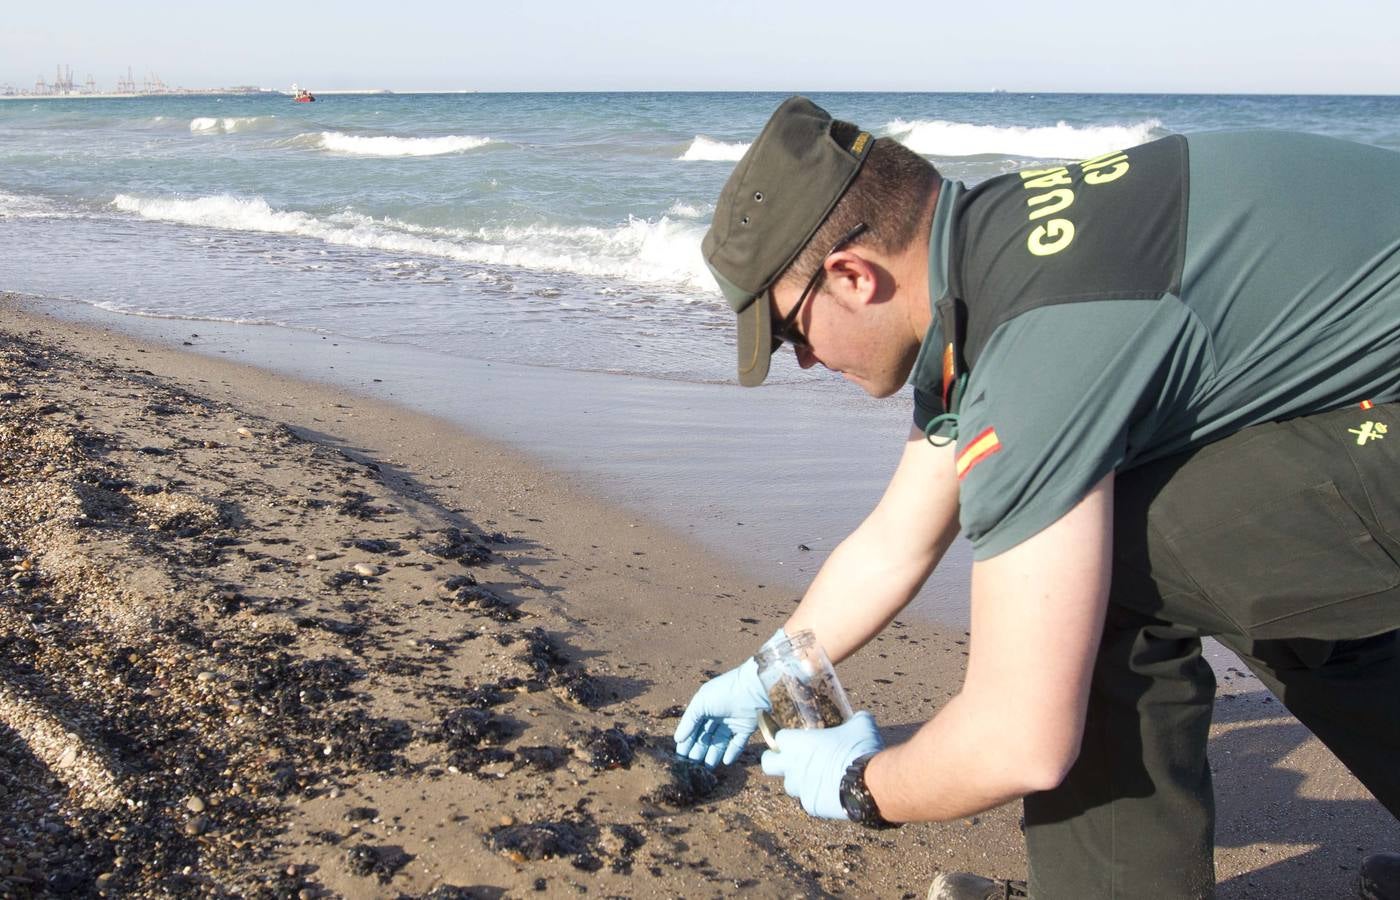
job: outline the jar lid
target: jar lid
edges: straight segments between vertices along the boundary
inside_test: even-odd
[[[760,710],[758,714],[758,723],[760,732],[765,742],[772,751],[778,751],[776,737],[776,733],[779,729],[778,724],[766,710]]]

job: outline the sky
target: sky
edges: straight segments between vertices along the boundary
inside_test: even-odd
[[[138,83],[153,73],[172,86],[190,88],[247,85],[286,89],[293,81],[315,90],[350,89],[516,91],[520,90],[1041,91],[1208,93],[1400,93],[1400,4],[1390,0],[1335,0],[1329,3],[1182,0],[1148,3],[1106,0],[1049,4],[1002,0],[993,3],[892,0],[842,4],[823,0],[702,0],[682,4],[660,0],[509,0],[489,3],[344,0],[331,4],[247,0],[237,4],[151,2],[117,3],[80,0],[58,4],[12,1],[0,18],[0,84],[31,90],[37,77],[53,81],[56,63],[68,66],[79,84],[91,74],[101,89],[112,90],[129,65]]]

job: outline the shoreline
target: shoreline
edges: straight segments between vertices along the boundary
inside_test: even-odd
[[[511,364],[429,352],[418,348],[270,326],[125,315],[76,301],[10,294],[21,307],[89,327],[109,329],[154,343],[334,387],[419,412],[523,453],[543,467],[562,474],[586,492],[645,515],[723,555],[748,574],[801,592],[832,549],[873,507],[898,459],[907,429],[907,405],[899,400],[874,404],[856,390],[816,392],[800,384],[778,384],[756,392],[729,385]],[[966,628],[970,547],[960,539],[912,606],[908,614],[951,627]],[[778,449],[781,465],[764,461]]]
[[[114,584],[131,590],[87,603],[117,634],[122,610],[157,618],[193,615],[211,677],[172,665],[154,679],[168,694],[209,703],[212,683],[238,704],[239,642],[252,632],[295,637],[286,649],[295,661],[337,659],[364,671],[344,712],[403,722],[411,735],[388,770],[332,746],[338,772],[311,767],[305,781],[257,815],[290,829],[284,836],[249,839],[260,858],[229,857],[228,882],[290,871],[308,887],[349,896],[426,892],[443,885],[496,887],[503,896],[571,885],[634,897],[688,894],[920,896],[937,870],[966,869],[1022,878],[1024,857],[1013,806],[958,823],[913,826],[879,836],[806,818],[756,766],[756,745],[700,805],[680,810],[646,800],[665,780],[671,708],[686,701],[707,671],[723,671],[770,634],[796,599],[792,588],[740,570],[686,534],[596,498],[577,478],[546,471],[514,449],[465,434],[458,425],[356,394],[54,317],[0,299],[0,345],[11,365],[0,373],[0,411],[72,435],[105,435],[84,464],[120,466],[130,487],[104,488],[109,532],[88,527],[81,554],[50,535],[26,598],[74,591],[64,560],[110,553]],[[1400,845],[1396,824],[1313,739],[1242,678],[1223,677],[1212,751],[1218,778],[1220,896],[1351,896],[1346,872],[1364,853]],[[905,737],[956,690],[962,667],[961,631],[905,617],[841,670],[857,706],[874,710],[889,740]],[[567,758],[549,774],[487,762],[487,778],[449,770],[442,734],[446,716],[462,706],[461,687],[513,678],[524,688],[489,709],[523,729],[502,742],[467,748],[554,746]],[[205,571],[184,561],[131,552],[148,533],[198,544],[142,505],[140,484],[189,484],[148,496],[215,498],[236,508],[240,523],[206,527],[236,541],[237,558]],[[564,858],[516,861],[487,846],[508,817],[514,824],[566,823],[603,867],[590,873]],[[79,729],[89,740],[64,767],[64,751],[30,751],[33,772],[106,771],[117,791],[134,784],[119,747],[103,747],[96,728]],[[468,573],[523,614],[517,621],[491,619],[479,596],[464,608],[441,595],[444,575]],[[636,745],[629,767],[595,770],[585,747],[589,733],[617,727]],[[383,520],[360,520],[313,506],[316,481],[366,495]],[[454,526],[488,551],[490,563],[471,568],[423,549]],[[179,834],[192,819],[182,784],[163,784],[155,772],[149,795]],[[567,673],[587,675],[611,695],[594,708],[570,698]],[[34,680],[21,680],[26,703],[62,720],[65,707]],[[360,557],[381,570],[366,584],[325,582]],[[62,683],[71,649],[55,644],[37,658]],[[406,556],[376,556],[353,540],[398,541]],[[244,714],[269,734],[314,727]],[[72,484],[59,464],[23,486]],[[155,633],[142,661],[180,650]],[[211,814],[195,838],[226,833],[227,819]],[[81,807],[86,793],[66,783],[54,798]],[[529,640],[533,627],[544,629],[560,659]],[[29,734],[6,720],[0,739]],[[230,810],[227,782],[210,791]],[[273,601],[291,596],[305,605],[283,610]],[[5,579],[29,577],[9,559]]]

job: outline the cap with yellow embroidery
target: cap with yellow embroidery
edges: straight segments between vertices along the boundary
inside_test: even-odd
[[[832,133],[833,117],[805,97],[791,97],[778,108],[734,170],[720,194],[712,223],[702,243],[703,256],[738,320],[738,381],[748,387],[763,383],[773,350],[768,292],[829,215],[859,171],[874,141],[867,132],[859,132],[849,146],[838,141]]]

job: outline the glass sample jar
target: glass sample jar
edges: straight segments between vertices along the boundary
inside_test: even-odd
[[[844,723],[852,714],[851,706],[829,659],[811,630],[803,630],[782,640],[766,644],[755,656],[759,678],[772,708],[759,714],[760,729],[770,748],[777,750],[774,736],[780,728],[831,728]]]

